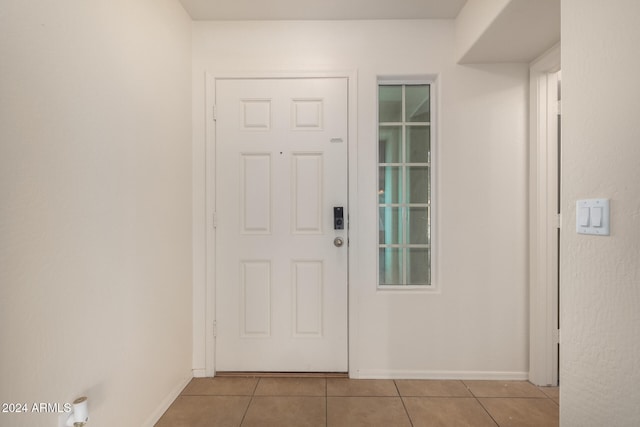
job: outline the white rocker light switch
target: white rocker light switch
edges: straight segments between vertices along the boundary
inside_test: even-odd
[[[578,200],[576,206],[576,230],[578,234],[606,235],[610,235],[610,218],[609,199],[587,199],[585,200]]]

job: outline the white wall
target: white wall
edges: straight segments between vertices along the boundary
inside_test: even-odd
[[[205,137],[205,73],[343,70],[357,70],[357,139],[358,156],[350,162],[358,170],[357,193],[351,196],[358,217],[352,218],[352,244],[358,248],[352,261],[350,370],[353,377],[404,377],[527,378],[528,367],[527,248],[527,115],[528,65],[507,64],[479,66],[455,65],[454,21],[414,21],[300,22],[193,22],[194,198],[194,268],[194,369],[205,368],[205,200],[204,179]],[[378,75],[411,75],[436,74],[439,94],[437,217],[438,246],[437,283],[442,292],[434,294],[376,291],[377,226],[376,221],[377,184],[376,173],[376,79]]]
[[[638,50],[640,39],[637,18],[640,14],[640,3],[630,0],[603,1],[595,0],[562,0],[563,172],[563,236],[561,247],[562,336],[560,377],[561,385],[561,426],[637,426],[640,415],[640,284],[640,123],[637,116],[640,109],[640,85],[637,75],[640,65]],[[579,235],[575,233],[575,200],[596,197],[611,198],[611,236],[605,237]]]
[[[92,426],[136,426],[149,425],[191,375],[191,251],[191,238],[190,19],[176,0],[97,0],[91,1],[65,0],[60,2],[4,0],[0,18],[0,279],[0,402],[33,402],[64,403],[82,395],[88,395]],[[57,426],[58,413],[9,415],[0,412],[0,426]]]

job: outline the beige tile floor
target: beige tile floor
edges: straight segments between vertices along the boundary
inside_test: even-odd
[[[342,378],[286,378],[266,377],[258,378],[230,377],[193,379],[157,423],[155,427],[272,426],[343,426],[347,427],[370,426],[396,427],[407,426],[531,427],[559,426],[559,395],[557,387],[537,387],[525,381],[389,380],[354,380]]]

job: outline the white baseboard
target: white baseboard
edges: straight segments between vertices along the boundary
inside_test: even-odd
[[[432,371],[410,370],[374,370],[359,370],[355,372],[350,372],[350,377],[356,379],[422,379],[445,380],[527,380],[529,375],[528,372],[512,371],[503,372],[497,371]]]
[[[205,369],[193,369],[193,377],[196,378],[201,378],[210,377],[207,374]]]
[[[159,420],[162,416],[184,389],[194,376],[190,374],[190,375],[184,378],[166,397],[143,425],[143,426],[148,427],[153,427]]]

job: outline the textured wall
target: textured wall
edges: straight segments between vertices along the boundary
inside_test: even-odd
[[[640,308],[640,122],[637,115],[640,110],[640,85],[637,75],[640,65],[638,50],[640,39],[637,18],[640,14],[640,4],[631,0],[602,1],[598,0],[562,0],[563,165],[562,182],[563,235],[561,246],[561,291],[562,309],[561,326],[562,336],[560,378],[561,384],[561,425],[566,426],[637,426],[640,421]],[[611,237],[578,235],[575,231],[575,203],[577,199],[602,197],[611,199]]]

